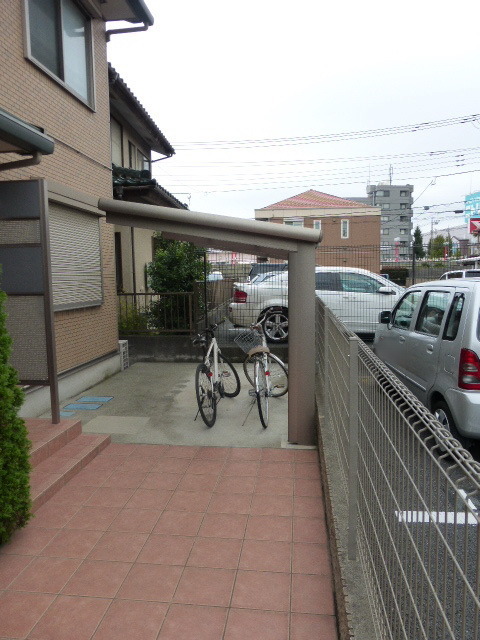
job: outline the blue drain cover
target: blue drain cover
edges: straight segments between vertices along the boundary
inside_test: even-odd
[[[67,405],[62,409],[69,410],[95,410],[101,407],[102,406],[101,404],[83,403],[73,403],[68,405]]]
[[[85,402],[92,403],[90,402],[99,403],[104,403],[109,401],[114,398],[112,397],[92,397],[86,396],[79,399],[79,402]]]

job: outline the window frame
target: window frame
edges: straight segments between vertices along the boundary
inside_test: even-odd
[[[86,47],[87,97],[83,96],[73,88],[62,78],[53,72],[41,62],[35,58],[32,52],[31,41],[30,16],[30,0],[23,0],[24,55],[27,60],[47,75],[59,85],[78,100],[93,111],[95,110],[95,79],[93,59],[93,47],[92,16],[87,13],[82,3],[77,0],[54,0],[56,7],[56,11],[57,15],[60,19],[60,27],[57,34],[59,48],[60,50],[62,75],[65,76],[64,65],[63,40],[63,30],[61,25],[62,11],[62,2],[70,2],[81,12],[85,19],[86,25],[85,33]]]
[[[351,222],[347,219],[341,219],[340,224],[340,235],[341,239],[349,239],[349,222]]]
[[[283,224],[289,226],[300,227],[304,227],[304,218],[296,217],[289,217],[283,219]]]

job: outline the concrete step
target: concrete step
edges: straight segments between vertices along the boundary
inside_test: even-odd
[[[59,425],[54,425],[44,420],[32,420],[25,420],[32,444],[31,460],[32,468],[30,478],[32,505],[32,512],[34,512],[49,499],[103,450],[111,442],[110,435],[82,434],[81,421],[67,420],[61,421]]]

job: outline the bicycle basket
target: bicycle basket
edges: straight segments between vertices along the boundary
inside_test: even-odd
[[[234,338],[234,342],[246,353],[247,353],[252,349],[256,347],[262,346],[262,337],[257,331],[249,330],[243,332],[239,334]]]

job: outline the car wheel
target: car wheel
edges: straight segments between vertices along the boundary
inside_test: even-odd
[[[288,311],[285,309],[280,309],[276,310],[271,310],[266,313],[263,323],[263,327],[267,341],[275,343],[282,343],[287,341],[288,337]]]
[[[464,448],[469,448],[471,441],[467,438],[464,437],[459,433],[449,408],[446,402],[438,400],[432,407],[432,412],[437,420],[439,421],[443,428],[447,430],[452,436],[454,438],[459,441]]]

